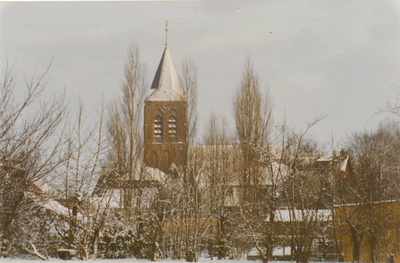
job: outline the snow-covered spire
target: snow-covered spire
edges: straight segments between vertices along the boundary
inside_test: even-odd
[[[166,46],[159,65],[154,78],[151,88],[155,90],[147,99],[147,101],[180,101],[185,100],[184,92],[180,84],[179,79],[177,74],[171,57],[167,46]]]

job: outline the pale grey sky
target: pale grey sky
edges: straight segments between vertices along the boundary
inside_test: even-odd
[[[52,59],[48,88],[55,92],[62,92],[65,86],[69,99],[76,100],[80,94],[88,107],[96,106],[103,93],[107,101],[119,95],[125,57],[129,44],[136,43],[140,46],[143,59],[147,62],[150,85],[164,48],[165,38],[165,19],[169,24],[169,50],[179,73],[183,58],[192,58],[198,69],[200,130],[212,111],[223,114],[232,120],[232,96],[240,82],[242,69],[247,56],[251,58],[263,87],[269,87],[274,109],[275,124],[281,122],[285,112],[289,122],[301,129],[305,122],[313,120],[317,116],[328,115],[311,133],[322,143],[328,143],[333,135],[338,142],[351,132],[374,127],[384,116],[374,116],[379,107],[383,107],[387,99],[393,97],[400,83],[400,2],[395,0],[355,1],[333,0],[283,1],[213,2],[101,2],[55,3],[0,3],[0,69],[4,69],[6,56],[9,61],[15,61],[19,73],[29,75],[43,71]]]

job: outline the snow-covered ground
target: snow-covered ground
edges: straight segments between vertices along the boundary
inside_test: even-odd
[[[150,260],[134,259],[98,259],[94,260],[90,260],[89,262],[112,263],[128,263],[134,262],[151,263],[151,261]],[[0,258],[0,262],[3,263],[9,262],[10,263],[30,263],[43,262],[45,261],[33,259],[29,259],[7,258]],[[212,260],[209,258],[200,258],[198,262],[201,263],[210,263],[212,262],[225,263],[229,262],[232,263],[247,262],[247,263],[255,261],[252,261],[242,260],[238,261],[226,260],[222,260],[218,261],[217,259]],[[184,260],[176,260],[166,259],[162,259],[157,262],[164,263],[183,263],[186,261]],[[45,262],[56,262],[54,261],[60,262],[64,262],[68,263],[71,262],[83,262],[85,261],[77,260],[66,260],[64,261],[59,259],[53,258],[55,259],[50,259]]]
[[[88,260],[89,263],[97,262],[102,263],[130,263],[135,262],[148,263],[152,262],[148,260],[128,259],[97,259],[95,260]],[[201,263],[253,263],[259,263],[260,261],[237,260],[219,260],[215,259],[211,260],[210,258],[200,258],[198,262]],[[30,263],[43,262],[45,261],[40,260],[11,258],[0,258],[0,263]],[[85,262],[80,260],[66,260],[64,261],[59,259],[50,259],[45,262],[57,262],[61,263],[62,262],[68,263],[79,262]],[[162,259],[157,262],[164,263],[184,263],[186,260],[178,260]],[[276,261],[282,263],[290,263],[292,262],[286,261]]]
[[[73,260],[62,260],[55,258],[50,259],[46,261],[41,260],[37,259],[30,259],[8,258],[0,258],[0,262],[3,263],[21,263],[52,262],[59,262],[59,263],[63,262],[67,263],[80,262],[85,262],[77,259]],[[89,260],[88,262],[92,263],[96,262],[105,263],[126,263],[137,262],[145,263],[149,263],[153,262],[149,260],[137,259],[97,259],[95,260]],[[184,260],[173,260],[163,259],[158,261],[158,262],[163,263],[183,263],[186,261]],[[213,260],[205,258],[201,258],[200,260],[199,258],[199,263],[203,262],[203,263],[207,262],[210,263],[218,260]],[[228,261],[232,263],[232,261],[226,260],[221,260],[223,261],[218,261],[219,263],[228,262]],[[234,262],[238,262],[240,261],[236,261]]]

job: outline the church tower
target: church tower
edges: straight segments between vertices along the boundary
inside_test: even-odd
[[[144,118],[144,162],[149,167],[157,168],[165,172],[169,170],[174,163],[177,167],[182,167],[185,163],[187,152],[187,101],[186,96],[181,86],[166,43],[165,49],[151,86],[152,93],[145,99]]]

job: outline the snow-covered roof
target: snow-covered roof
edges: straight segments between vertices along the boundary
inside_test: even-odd
[[[332,211],[328,209],[321,209],[317,211],[304,209],[305,210],[295,209],[284,209],[280,210],[275,210],[275,221],[280,222],[286,222],[295,221],[300,222],[304,220],[309,220],[315,218],[320,221],[328,221],[332,220]],[[268,221],[268,216],[267,219]]]
[[[373,201],[372,203],[369,204],[378,205],[381,204],[398,203],[400,206],[400,199],[392,199],[390,200]],[[344,204],[335,204],[334,206],[335,208],[340,207],[344,207],[359,206],[366,205],[369,203],[346,203]]]
[[[59,203],[59,202],[52,199],[49,199],[41,202],[41,206],[45,208],[55,212],[55,213],[59,215],[68,216],[69,214],[69,212],[67,208]]]
[[[273,248],[273,252],[272,255],[274,256],[278,256],[291,255],[291,247],[289,246],[281,247],[283,246],[277,246]],[[248,255],[251,256],[258,256],[260,253],[258,249],[254,247],[253,249],[249,251]]]
[[[99,207],[102,209],[106,209],[107,207],[111,209],[117,209],[122,207],[121,200],[122,200],[121,196],[122,194],[120,189],[109,189],[109,190],[105,192],[102,196],[97,195],[93,195],[92,200],[94,207]]]
[[[154,92],[145,100],[148,101],[181,101],[185,100],[185,95],[183,90],[180,84],[179,79],[177,74],[171,57],[168,48],[166,47],[163,54],[159,65],[154,78],[151,88]]]
[[[274,247],[272,255],[275,256],[280,256],[291,255],[291,247],[289,246],[282,247],[280,246],[276,246],[278,247]]]
[[[31,183],[27,189],[27,191],[42,198],[51,198],[55,199],[61,197],[61,193],[55,189],[47,182],[46,178],[41,178]]]
[[[59,198],[61,195],[61,193],[55,189],[49,184],[45,178],[43,178],[37,181],[36,186],[42,190],[44,194],[50,197],[55,198]]]
[[[66,207],[56,200],[52,198],[42,194],[38,194],[34,192],[28,191],[24,193],[27,194],[25,195],[38,206],[51,211],[55,213],[56,214],[63,216],[69,216],[69,212],[67,207]]]
[[[340,169],[341,172],[345,172],[346,170],[347,164],[348,166],[349,159],[349,155],[348,155],[343,162]]]

